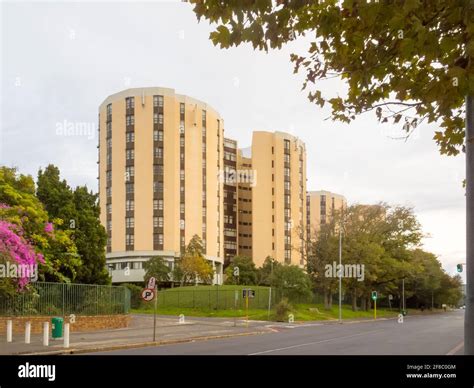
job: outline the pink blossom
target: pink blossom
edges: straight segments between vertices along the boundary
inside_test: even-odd
[[[52,223],[50,222],[46,223],[46,224],[44,228],[44,230],[46,233],[50,233],[53,232],[54,228]]]
[[[23,230],[18,226],[10,223],[6,221],[0,220],[0,254],[5,255],[5,254],[11,259],[18,264],[30,266],[40,263],[44,263],[44,256],[36,253],[33,246],[30,245],[20,234]],[[29,281],[28,277],[18,278],[18,285],[21,290]]]

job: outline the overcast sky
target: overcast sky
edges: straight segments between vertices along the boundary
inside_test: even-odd
[[[327,120],[329,111],[311,104],[301,90],[302,77],[294,74],[288,55],[293,52],[305,53],[306,41],[299,40],[281,50],[268,53],[256,52],[249,46],[222,50],[213,46],[208,37],[212,28],[205,22],[198,23],[190,5],[171,1],[133,4],[118,2],[72,4],[63,2],[41,3],[1,3],[1,100],[0,162],[36,176],[38,169],[52,163],[60,167],[61,172],[71,185],[85,184],[97,190],[97,132],[68,137],[59,133],[66,123],[86,123],[91,131],[97,128],[98,106],[108,95],[130,87],[157,86],[174,88],[177,92],[205,101],[219,111],[225,121],[226,136],[238,140],[240,147],[249,147],[253,130],[287,131],[306,142],[308,161],[308,190],[327,190],[344,194],[350,203],[373,203],[378,201],[413,206],[426,234],[425,248],[438,255],[447,271],[455,274],[456,263],[465,262],[465,200],[462,182],[464,175],[464,156],[442,158],[432,138],[436,126],[421,125],[413,137],[406,142],[391,139],[399,134],[399,128],[380,124],[372,114],[362,116],[349,125]],[[328,93],[343,93],[344,85],[340,80],[330,80],[322,85]]]

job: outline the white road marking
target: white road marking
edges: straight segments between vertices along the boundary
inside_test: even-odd
[[[375,330],[356,334],[347,336],[337,337],[332,338],[324,340],[312,342],[285,347],[267,350],[259,352],[251,353],[248,355],[256,355],[274,352],[296,348],[306,346],[322,343],[328,342],[336,340],[349,338],[379,332],[386,331],[383,329],[379,329],[381,330]]]
[[[453,355],[459,351],[460,349],[464,347],[464,341],[462,341],[462,342],[449,351],[446,355]]]

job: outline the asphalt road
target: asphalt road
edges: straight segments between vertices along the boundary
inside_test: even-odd
[[[122,355],[432,355],[463,354],[463,338],[464,310],[460,310],[452,312],[420,316],[406,317],[402,324],[393,319],[341,324],[328,324],[314,323],[303,325],[288,326],[275,325],[273,333],[216,340],[199,341],[188,343],[105,352],[99,354]]]

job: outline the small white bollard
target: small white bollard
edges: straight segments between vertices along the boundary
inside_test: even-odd
[[[64,348],[69,348],[70,345],[69,340],[70,329],[70,325],[69,323],[65,323],[64,326],[64,331],[63,335],[64,339]]]
[[[25,327],[25,344],[30,344],[31,340],[31,322],[26,322]]]
[[[43,325],[43,346],[49,346],[49,322],[44,322]]]
[[[7,323],[7,342],[12,342],[12,330],[13,326],[12,324],[12,320],[8,320]]]

